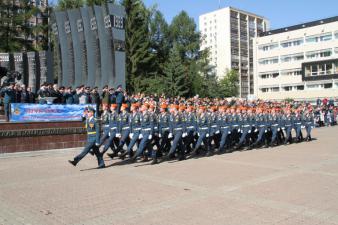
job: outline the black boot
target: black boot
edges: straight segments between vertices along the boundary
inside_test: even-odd
[[[129,152],[126,151],[122,152],[122,154],[118,157],[123,160],[124,160],[126,156],[128,153]]]
[[[77,161],[73,160],[68,160],[68,162],[74,166],[78,165],[77,164]]]
[[[154,157],[151,163],[151,165],[159,164],[158,163],[157,157]]]

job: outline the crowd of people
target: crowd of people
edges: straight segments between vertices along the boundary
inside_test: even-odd
[[[75,166],[88,153],[95,154],[98,160],[99,169],[104,167],[103,155],[111,149],[112,152],[107,154],[112,158],[117,157],[132,163],[141,158],[143,162],[152,159],[151,165],[175,158],[183,160],[203,155],[210,156],[214,154],[228,153],[236,150],[269,147],[296,142],[312,141],[311,131],[315,126],[317,109],[332,111],[332,117],[329,125],[336,125],[337,107],[328,102],[315,106],[305,102],[283,102],[256,100],[250,101],[239,99],[201,98],[197,96],[192,98],[156,96],[147,96],[139,94],[129,96],[125,94],[121,105],[114,103],[102,103],[102,113],[97,113],[95,108],[89,108],[85,114],[88,137],[87,144],[82,152],[69,162]],[[95,112],[98,117],[94,118]]]

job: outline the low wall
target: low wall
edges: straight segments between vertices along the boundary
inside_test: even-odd
[[[0,153],[7,153],[28,151],[43,150],[56,149],[80,147],[84,146],[86,138],[86,131],[82,122],[36,122],[32,123],[0,123]]]

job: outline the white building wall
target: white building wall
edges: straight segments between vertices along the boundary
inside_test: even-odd
[[[295,69],[301,70],[302,63],[309,62],[334,59],[338,59],[338,21],[325,23],[310,27],[306,27],[291,31],[286,31],[282,33],[278,33],[256,38],[254,41],[254,62],[255,68],[254,73],[255,79],[255,93],[256,97],[266,99],[283,99],[287,98],[304,99],[323,97],[334,97],[338,96],[338,80],[334,79],[329,80],[311,81],[303,81],[302,75],[281,75],[281,71]],[[332,55],[319,58],[307,58],[307,53],[314,51],[324,50],[327,49],[331,49]],[[310,43],[305,40],[309,37],[315,35],[321,36],[327,34],[332,34],[332,39],[330,40]],[[304,59],[297,61],[285,62],[281,62],[281,59],[286,55],[298,54],[299,53],[303,55]],[[274,78],[261,79],[260,74],[268,73],[270,71],[279,71],[279,76]],[[300,45],[283,48],[281,44],[293,40],[301,40],[304,42]],[[273,58],[278,57],[278,63],[274,64],[263,65],[259,63],[262,59]],[[322,85],[326,83],[332,83],[332,88],[324,89],[324,87],[316,89],[308,88],[308,85],[315,84]],[[304,85],[304,90],[298,90],[286,91],[281,87],[288,86],[296,86],[298,85]],[[277,92],[262,92],[260,88],[268,88],[271,87],[278,87],[281,89]],[[279,47],[265,51],[261,50],[262,46],[272,45],[273,43],[277,43]]]

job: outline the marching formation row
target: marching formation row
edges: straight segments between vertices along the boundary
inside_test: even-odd
[[[95,109],[90,108],[85,111],[85,117],[87,133],[87,144],[82,152],[69,162],[75,166],[86,154],[91,153],[96,155],[100,169],[105,167],[103,156],[110,148],[113,152],[107,154],[112,158],[119,156],[123,161],[129,155],[128,162],[133,163],[141,156],[145,162],[151,156],[153,165],[176,157],[180,160],[195,157],[203,153],[209,156],[215,153],[219,154],[226,153],[246,147],[248,149],[273,146],[281,144],[289,144],[293,142],[292,131],[295,130],[295,140],[298,142],[311,140],[311,130],[314,126],[314,120],[312,108],[300,108],[296,109],[286,108],[269,108],[234,106],[213,106],[209,107],[203,106],[196,108],[192,106],[161,104],[157,111],[154,105],[136,103],[131,105],[130,114],[127,110],[128,105],[122,104],[121,113],[117,113],[117,104],[112,104],[109,111],[108,105],[103,105],[103,112],[99,120],[94,117]],[[306,129],[306,138],[303,137],[302,128]]]

